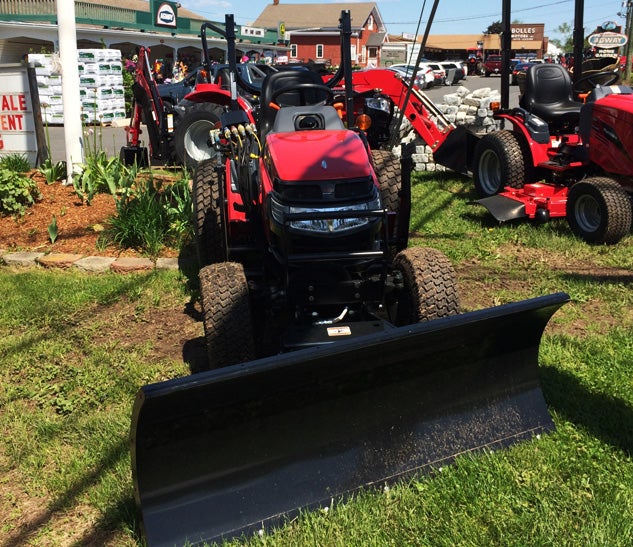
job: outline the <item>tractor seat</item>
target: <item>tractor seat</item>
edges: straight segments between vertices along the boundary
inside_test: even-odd
[[[565,68],[557,64],[545,63],[531,66],[527,72],[524,92],[520,99],[520,106],[543,120],[549,125],[555,128],[562,128],[566,126],[578,124],[582,103],[573,100],[572,82],[569,73]]]
[[[272,129],[274,133],[325,129],[330,130],[343,130],[345,127],[335,108],[329,105],[319,105],[315,106],[303,106],[296,107],[292,106],[284,107],[277,112]]]
[[[266,134],[273,126],[278,110],[270,105],[272,98],[277,91],[284,88],[306,83],[323,85],[323,80],[317,73],[307,70],[296,70],[284,70],[267,75],[262,83],[260,119],[260,134]],[[303,106],[321,103],[328,98],[323,90],[301,90],[285,92],[276,99],[277,103],[288,106]]]

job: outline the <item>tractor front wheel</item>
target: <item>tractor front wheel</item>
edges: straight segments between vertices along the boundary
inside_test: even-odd
[[[428,321],[458,314],[460,310],[456,275],[451,263],[445,255],[436,249],[421,247],[410,247],[397,254],[394,260],[394,267],[402,273],[403,289],[398,302],[395,324],[401,326]]]
[[[203,322],[209,362],[209,368],[213,369],[249,361],[254,359],[254,332],[248,284],[242,264],[230,262],[224,262],[206,266],[200,270],[199,274]]]
[[[522,188],[526,180],[526,169],[524,153],[517,137],[512,131],[500,130],[485,135],[475,147],[473,162],[473,175],[475,188],[480,198],[490,197],[497,194],[507,186],[514,188]]]
[[[382,206],[392,213],[395,213],[393,221],[389,221],[388,238],[395,239],[399,233],[399,223],[401,220],[401,197],[402,179],[400,159],[395,156],[391,151],[383,150],[372,150],[372,157],[376,174],[379,184]],[[395,247],[391,250],[394,254],[402,249]]]
[[[573,233],[585,241],[592,244],[615,244],[630,232],[633,220],[632,204],[631,198],[623,187],[614,180],[606,177],[595,177],[573,184],[570,189],[567,197],[566,212],[566,218]]]
[[[193,190],[194,228],[199,261],[202,266],[227,260],[227,246],[223,210],[224,205],[220,187],[221,181],[218,174],[215,160],[205,160],[196,167],[193,178]]]
[[[209,145],[209,131],[218,125],[223,110],[221,105],[210,103],[193,103],[188,101],[184,115],[176,120],[174,135],[174,144],[178,158],[187,168],[194,169],[200,161],[217,157],[217,151]]]

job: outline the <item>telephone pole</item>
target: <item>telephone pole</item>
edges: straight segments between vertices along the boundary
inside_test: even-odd
[[[631,65],[632,63],[631,54],[633,50],[632,43],[633,36],[632,14],[633,0],[626,0],[626,24],[625,31],[627,39],[624,52],[625,60],[624,80],[627,82],[631,79]]]

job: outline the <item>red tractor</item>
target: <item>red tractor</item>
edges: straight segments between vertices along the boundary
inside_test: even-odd
[[[288,70],[269,74],[262,85],[259,111],[243,108],[235,97],[222,113],[220,125],[207,138],[219,157],[199,162],[193,177],[195,224],[201,269],[200,280],[203,312],[210,366],[215,368],[249,360],[263,355],[331,342],[332,338],[385,330],[385,324],[403,325],[459,313],[455,277],[448,259],[432,248],[407,248],[409,213],[409,167],[387,151],[373,150],[369,144],[387,136],[371,135],[370,118],[364,111],[382,101],[388,106],[375,108],[391,117],[391,103],[385,99],[357,92],[352,80],[349,52],[349,11],[341,19],[343,63],[339,73],[324,84],[322,77],[308,70]],[[249,91],[249,84],[232,71],[237,83]],[[229,59],[233,59],[231,34],[228,35]],[[336,86],[345,78],[344,89]]]
[[[203,320],[210,371],[141,387],[134,405],[131,438],[132,474],[147,545],[195,544],[226,539],[273,524],[305,507],[325,505],[364,486],[388,483],[472,450],[509,445],[553,428],[538,381],[538,342],[548,319],[569,297],[563,293],[460,315],[455,273],[449,261],[438,249],[408,246],[410,202],[410,157],[394,158],[389,151],[373,149],[371,144],[385,142],[395,105],[435,148],[454,149],[453,160],[459,162],[459,131],[441,130],[430,120],[423,96],[412,90],[412,97],[390,71],[368,71],[352,77],[350,54],[350,12],[341,12],[341,69],[326,83],[311,71],[291,70],[269,74],[262,85],[259,108],[253,109],[236,94],[237,85],[249,90],[233,66],[229,73],[230,95],[216,93],[223,107],[219,124],[206,135],[214,157],[198,163],[193,180],[195,226],[201,268],[199,274]],[[235,63],[234,17],[225,17],[229,62]],[[371,78],[385,72],[380,92]]]
[[[558,64],[538,64],[529,68],[519,108],[497,112],[496,118],[511,124],[511,129],[503,129],[484,136],[475,147],[472,164],[475,187],[481,198],[477,202],[484,205],[500,222],[522,217],[544,222],[550,218],[564,217],[575,234],[587,242],[597,244],[615,244],[629,233],[632,225],[633,161],[630,151],[633,147],[633,88],[614,85],[619,75],[609,70],[585,75],[573,85],[568,70]],[[580,94],[585,97],[584,102],[579,99]]]

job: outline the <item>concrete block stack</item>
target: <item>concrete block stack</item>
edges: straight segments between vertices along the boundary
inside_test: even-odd
[[[438,108],[450,123],[465,126],[477,133],[487,133],[498,129],[498,122],[493,119],[493,113],[490,107],[491,102],[501,100],[498,92],[489,88],[483,88],[471,92],[467,88],[460,86],[452,93],[446,94],[441,103],[437,104]],[[416,146],[415,152],[412,157],[415,171],[446,171],[445,167],[435,163],[432,150],[414,131],[410,126],[403,136],[403,142],[414,142]],[[399,146],[393,151],[399,154]]]
[[[121,54],[120,50],[110,49],[78,49],[78,63],[80,86],[80,98],[82,106],[82,121],[86,123],[108,124],[116,120],[125,118],[125,106]],[[64,124],[62,101],[61,68],[58,56],[54,54],[29,54],[28,61],[35,64],[40,102],[42,106],[43,122],[51,124]]]

